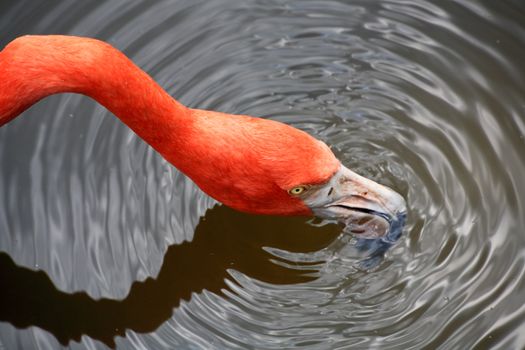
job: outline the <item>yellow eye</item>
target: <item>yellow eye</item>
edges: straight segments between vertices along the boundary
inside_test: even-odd
[[[299,195],[306,191],[307,187],[305,186],[297,186],[287,191],[292,195]]]

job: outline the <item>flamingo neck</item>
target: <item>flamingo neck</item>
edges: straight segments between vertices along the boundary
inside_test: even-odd
[[[30,106],[48,95],[65,92],[80,93],[93,98],[112,112],[144,140],[167,158],[172,158],[173,150],[179,148],[184,141],[183,137],[190,133],[184,131],[191,126],[191,115],[190,110],[176,101],[145,73],[131,62],[126,56],[106,43],[93,39],[62,36],[33,37],[25,36],[10,43],[0,54],[0,126],[14,118]]]
[[[239,210],[262,214],[307,215],[312,213],[300,199],[291,197],[286,190],[297,184],[315,184],[327,181],[339,167],[339,162],[327,146],[306,133],[281,123],[270,120],[186,108],[172,98],[145,73],[136,66],[119,51],[107,44],[93,39],[63,36],[25,36],[13,41],[0,52],[0,126],[8,122],[36,102],[49,95],[62,92],[80,93],[91,97],[106,107],[171,163],[188,176],[205,192],[219,201]]]

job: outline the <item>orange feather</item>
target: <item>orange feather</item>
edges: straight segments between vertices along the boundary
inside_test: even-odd
[[[304,132],[282,123],[264,119],[187,108],[172,98],[149,76],[134,64],[123,54],[108,44],[94,39],[65,36],[25,36],[12,41],[0,53],[0,125],[5,124],[42,98],[55,93],[68,92],[84,94],[96,100],[107,108],[170,162],[188,176],[205,192],[222,203],[242,211],[265,214],[296,215],[310,215],[311,211],[300,199],[290,196],[287,191],[297,185],[322,183],[327,181],[341,165],[327,146]]]

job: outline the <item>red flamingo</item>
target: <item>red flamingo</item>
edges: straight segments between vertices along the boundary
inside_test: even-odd
[[[282,123],[265,119],[187,108],[168,95],[153,79],[134,64],[122,53],[105,42],[88,38],[54,35],[50,36],[23,36],[9,43],[0,53],[0,126],[10,121],[40,99],[55,93],[68,92],[84,94],[101,103],[172,164],[188,176],[206,193],[217,200],[235,209],[252,213],[286,215],[312,215],[352,222],[361,227],[358,233],[385,232],[386,228],[405,207],[404,199],[396,192],[361,176],[344,167],[325,144],[304,132]]]

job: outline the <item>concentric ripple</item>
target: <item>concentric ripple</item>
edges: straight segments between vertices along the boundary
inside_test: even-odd
[[[401,192],[409,206],[403,236],[387,251],[384,259],[363,267],[359,264],[371,249],[333,225],[311,219],[262,217],[238,213],[215,203],[96,102],[74,94],[49,97],[0,130],[0,348],[71,348],[222,349],[516,349],[525,347],[525,213],[525,67],[525,7],[518,1],[426,1],[422,0],[284,1],[186,1],[128,2],[99,1],[61,2],[4,1],[0,6],[0,42],[2,46],[19,35],[57,33],[98,37],[121,49],[177,99],[188,106],[281,120],[326,141],[347,167]]]

